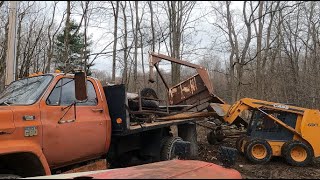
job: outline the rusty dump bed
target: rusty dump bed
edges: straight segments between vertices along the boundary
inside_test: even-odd
[[[219,103],[224,104],[225,102],[220,98],[214,94],[213,87],[212,83],[211,83],[207,69],[201,66],[168,56],[161,54],[154,53],[150,53],[149,58],[149,64],[150,68],[149,81],[154,83],[154,77],[153,68],[155,67],[156,70],[167,89],[169,102],[169,105],[191,105],[188,107],[184,107],[183,111],[193,110],[196,111],[200,111],[205,110],[209,103]],[[195,69],[197,73],[186,80],[179,83],[171,87],[169,87],[161,72],[159,68],[159,62],[163,60],[168,61],[169,62],[185,66],[191,68]]]
[[[109,109],[109,113],[112,120],[112,129],[113,135],[126,135],[136,133],[140,131],[145,131],[161,127],[163,127],[185,123],[191,121],[201,120],[205,117],[210,117],[214,115],[206,111],[210,103],[226,104],[223,100],[214,94],[213,90],[213,86],[207,70],[201,66],[160,54],[150,53],[150,74],[149,81],[153,83],[153,67],[155,67],[167,89],[167,100],[161,100],[156,97],[150,97],[142,96],[140,91],[135,98],[132,98],[134,93],[127,93],[123,84],[117,85],[110,85],[103,87],[104,92],[105,92]],[[159,70],[158,64],[161,60],[165,60],[192,68],[196,69],[196,74],[181,82],[171,87],[169,87]],[[150,101],[156,101],[160,104],[156,107],[151,106]],[[136,108],[133,108],[135,103],[137,103]],[[161,104],[167,104],[164,106],[159,106]],[[147,106],[147,100],[149,105]]]
[[[241,174],[237,170],[231,169],[227,169],[221,166],[211,163],[202,161],[194,160],[171,160],[169,161],[165,161],[147,164],[125,168],[114,169],[110,170],[95,171],[79,173],[64,174],[48,176],[36,177],[31,178],[33,179],[73,179],[77,178],[104,179],[242,179]]]

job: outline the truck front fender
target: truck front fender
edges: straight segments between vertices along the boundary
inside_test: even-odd
[[[33,156],[35,161],[38,160],[41,164],[43,168],[45,175],[51,175],[51,172],[47,161],[44,155],[40,146],[36,143],[31,141],[21,140],[6,140],[0,142],[0,156],[8,155],[21,154],[27,154]]]

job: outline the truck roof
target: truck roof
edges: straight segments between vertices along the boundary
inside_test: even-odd
[[[36,74],[28,77],[32,77],[44,75],[51,75],[55,76],[55,77],[60,75],[64,75],[72,77],[74,76],[74,74],[68,73],[67,74],[63,73],[48,73],[44,74]],[[95,80],[99,80],[98,79],[90,76],[87,76],[87,78],[91,78]]]

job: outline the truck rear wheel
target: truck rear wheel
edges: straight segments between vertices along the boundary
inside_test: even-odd
[[[176,158],[174,151],[175,151],[175,143],[179,141],[183,141],[182,138],[178,137],[165,137],[162,139],[162,143],[160,155],[160,160],[164,161],[166,160],[170,160]]]
[[[305,143],[298,141],[288,141],[290,142],[286,142],[282,147],[282,155],[285,159],[288,164],[295,166],[305,166],[311,163],[314,155],[313,150],[310,146]]]
[[[271,159],[272,155],[272,151],[271,147],[267,141],[266,140],[258,139],[252,139],[246,143],[244,150],[246,158],[252,162],[258,164],[262,164],[267,162]]]

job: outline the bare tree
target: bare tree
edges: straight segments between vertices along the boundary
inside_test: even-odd
[[[0,9],[4,3],[4,1],[0,1]]]
[[[138,74],[137,70],[138,62],[137,64],[138,52],[138,45],[139,37],[138,39],[139,24],[138,7],[138,1],[135,1],[135,13],[136,11],[135,18],[136,16],[135,21],[135,23],[134,38],[135,36],[134,41],[134,76],[133,81],[134,79],[133,88],[133,92],[137,92],[137,82],[138,84],[137,74]]]
[[[126,6],[127,5],[126,1],[122,2],[121,3],[121,4],[123,15],[124,34],[124,40],[123,38],[124,43],[124,47],[123,54],[124,67],[122,77],[122,83],[124,83],[126,84],[126,88],[128,88],[128,74],[127,76],[128,70],[128,37],[127,39],[128,32],[127,23]]]
[[[54,2],[52,16],[52,18],[47,30],[48,41],[47,52],[47,62],[45,67],[44,72],[50,72],[51,63],[53,56],[54,40],[57,34],[60,29],[63,22],[64,17],[66,13],[63,13],[63,16],[57,28],[54,32],[55,33],[51,34],[51,31],[54,23],[56,11],[56,7],[58,3],[59,2]]]
[[[118,21],[119,5],[119,1],[116,1],[115,6],[113,1],[111,1],[112,9],[113,9],[114,21],[114,29],[113,33],[114,35],[113,48],[113,52],[112,59],[113,57],[112,66],[112,82],[114,82],[115,84],[116,70],[116,56],[117,42],[117,38],[118,40],[117,35]]]
[[[64,69],[65,67],[64,72],[67,72],[68,71],[67,67],[68,69],[69,61],[69,40],[70,36],[69,38],[70,28],[70,16],[71,12],[70,7],[70,1],[67,1],[67,10],[66,8],[67,15],[65,24],[64,41]]]
[[[196,2],[192,1],[167,1],[167,9],[166,9],[169,21],[170,43],[170,56],[174,58],[180,59],[181,57],[181,48],[182,36],[184,32],[189,19],[191,13]],[[177,84],[180,80],[180,65],[175,63],[172,63],[171,68],[172,66],[172,84]]]

